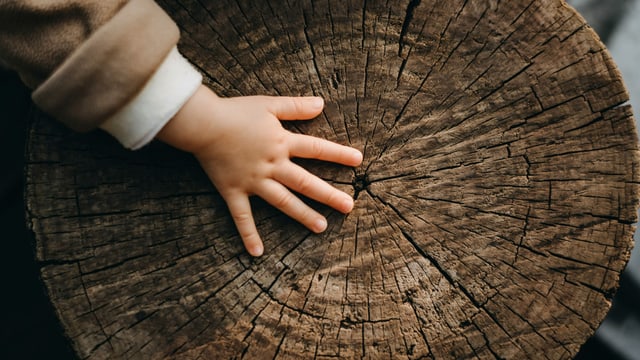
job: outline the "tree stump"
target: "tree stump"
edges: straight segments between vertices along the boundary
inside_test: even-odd
[[[604,318],[631,250],[638,198],[638,154],[636,130],[621,77],[602,43],[579,15],[562,1],[363,1],[341,0],[301,1],[191,1],[159,2],[182,27],[181,51],[203,72],[209,85],[220,95],[320,95],[327,101],[324,113],[312,122],[287,123],[289,130],[318,136],[363,149],[364,163],[357,170],[314,161],[300,161],[307,168],[356,197],[355,209],[347,217],[314,203],[329,219],[329,229],[316,236],[260,200],[252,200],[257,224],[265,242],[265,255],[255,260],[246,254],[223,201],[192,157],[159,144],[129,153],[104,134],[75,135],[35,112],[28,142],[27,190],[29,220],[36,237],[36,254],[51,301],[80,358],[412,358],[572,358]]]

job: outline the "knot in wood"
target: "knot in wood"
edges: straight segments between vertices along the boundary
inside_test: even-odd
[[[361,174],[356,174],[352,182],[352,185],[354,189],[354,194],[352,198],[357,199],[360,193],[364,190],[368,190],[368,186],[370,185],[370,182],[368,174],[366,172]]]

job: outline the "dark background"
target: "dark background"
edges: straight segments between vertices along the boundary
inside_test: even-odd
[[[75,358],[56,318],[46,295],[44,287],[39,277],[39,271],[34,259],[32,235],[27,231],[24,213],[23,190],[23,179],[24,149],[26,134],[26,119],[28,114],[30,101],[29,93],[21,83],[15,74],[0,70],[0,227],[0,312],[0,359],[71,359]]]
[[[1,231],[0,242],[0,359],[76,359],[48,300],[44,287],[40,279],[38,265],[34,262],[33,235],[26,229],[24,213],[23,180],[24,150],[28,115],[31,110],[29,92],[20,82],[16,75],[0,69],[0,165],[0,227]],[[576,359],[625,359],[640,358],[640,353],[629,350],[634,345],[640,343],[640,333],[636,325],[640,323],[640,290],[638,281],[640,270],[633,266],[628,266],[621,279],[621,286],[613,301],[613,307],[602,327],[583,347]],[[605,42],[615,41],[616,46],[634,48],[640,45],[626,38],[624,21],[634,14],[634,7],[640,9],[635,0],[570,0],[572,4],[583,14]],[[632,71],[624,74],[627,85],[640,81],[640,76],[636,76]],[[616,48],[611,51],[620,58],[628,55]]]

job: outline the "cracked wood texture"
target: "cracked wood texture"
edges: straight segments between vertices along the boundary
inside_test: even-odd
[[[181,51],[205,74],[206,82],[220,95],[320,95],[326,99],[326,110],[314,121],[285,124],[292,131],[315,135],[363,149],[365,162],[357,170],[308,160],[301,164],[356,197],[356,208],[347,217],[314,203],[329,219],[329,228],[324,234],[313,234],[256,198],[253,202],[257,223],[266,245],[265,256],[254,260],[245,253],[223,201],[192,157],[156,143],[138,152],[127,152],[104,134],[75,135],[35,112],[28,142],[27,190],[28,210],[43,278],[62,325],[81,359],[121,358],[293,358],[572,358],[604,318],[631,250],[638,197],[638,159],[636,130],[621,77],[602,43],[574,10],[559,0],[463,1],[371,1],[337,0],[303,1],[191,1],[159,2],[182,27]]]

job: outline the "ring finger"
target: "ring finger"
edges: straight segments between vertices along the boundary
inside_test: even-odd
[[[290,217],[299,222],[311,230],[317,233],[324,231],[327,226],[327,222],[325,218],[310,207],[288,190],[285,186],[274,180],[266,180],[263,185],[256,193],[260,197]]]

